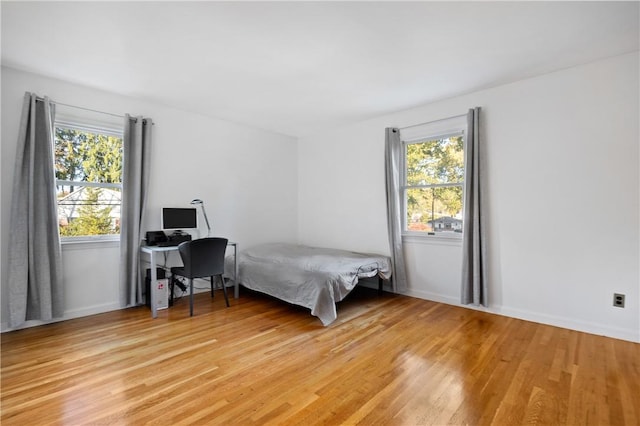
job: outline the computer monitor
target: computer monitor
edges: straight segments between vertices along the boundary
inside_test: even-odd
[[[164,230],[170,230],[179,231],[189,229],[197,229],[197,213],[196,208],[171,208],[163,207],[161,214],[161,228]]]

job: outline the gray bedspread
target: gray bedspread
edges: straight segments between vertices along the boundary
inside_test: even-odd
[[[239,283],[250,289],[265,293],[290,303],[309,308],[312,315],[317,316],[325,326],[337,319],[336,302],[341,301],[355,286],[360,278],[378,276],[388,280],[391,275],[390,259],[386,256],[331,249],[279,243],[259,245],[242,251],[238,255]]]

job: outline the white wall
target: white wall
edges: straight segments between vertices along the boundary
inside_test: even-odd
[[[640,342],[639,239],[639,57],[634,53],[576,67],[322,132],[301,138],[299,148],[299,235],[302,243],[388,253],[384,185],[384,127],[402,127],[465,113],[470,107],[482,106],[482,135],[488,159],[488,224],[490,312]],[[409,243],[405,243],[409,280],[409,295],[458,305],[460,290],[461,244],[451,243]],[[614,292],[627,294],[626,309],[611,306]]]
[[[297,139],[174,109],[3,67],[1,76],[2,92],[2,166],[1,175],[2,267],[1,307],[2,330],[7,329],[7,265],[9,219],[16,144],[24,91],[29,91],[48,96],[57,102],[119,114],[127,113],[151,117],[155,121],[148,212],[146,217],[147,229],[159,229],[160,206],[188,206],[192,198],[204,199],[214,235],[224,236],[239,243],[241,248],[268,241],[297,241]],[[74,317],[118,308],[118,289],[119,247],[117,243],[65,245],[63,249],[63,265],[65,280],[66,317]]]
[[[184,205],[194,198],[204,198],[216,235],[225,235],[245,246],[276,240],[388,253],[384,184],[384,127],[404,126],[457,115],[476,105],[483,108],[483,136],[488,154],[490,286],[490,311],[502,314],[640,342],[639,207],[638,53],[617,57],[313,134],[296,143],[295,139],[2,67],[1,223],[2,265],[1,309],[2,329],[7,329],[6,266],[13,164],[22,96],[26,90],[48,96],[56,101],[116,113],[144,114],[156,121],[147,227],[154,230],[159,224],[158,209],[163,205]],[[65,246],[63,256],[66,290],[67,318],[117,308],[118,244]],[[409,264],[410,296],[458,304],[461,256],[459,243],[407,243],[405,249]],[[627,308],[611,307],[614,291],[627,294]]]

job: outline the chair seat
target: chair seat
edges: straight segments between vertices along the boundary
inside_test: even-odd
[[[185,274],[184,267],[180,266],[178,267],[171,267],[171,274],[174,275],[178,275],[188,278],[190,277],[186,277]]]
[[[203,239],[193,240],[181,243],[178,247],[179,252],[183,262],[183,266],[172,267],[171,295],[173,300],[173,285],[177,283],[175,277],[180,276],[187,278],[189,281],[189,290],[190,316],[193,316],[193,279],[209,277],[211,284],[211,295],[213,298],[214,290],[214,277],[219,277],[221,282],[226,304],[229,308],[229,304],[224,276],[224,262],[225,252],[228,242],[227,238],[205,238]]]

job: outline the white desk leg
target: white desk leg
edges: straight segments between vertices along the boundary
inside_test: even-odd
[[[156,257],[156,252],[153,250],[151,250],[150,257],[151,276],[150,291],[150,303],[152,315],[152,319],[157,317],[157,296],[156,292],[157,288],[157,280]]]
[[[238,270],[238,246],[237,242],[234,246],[234,298],[238,299],[239,297],[239,291]]]

